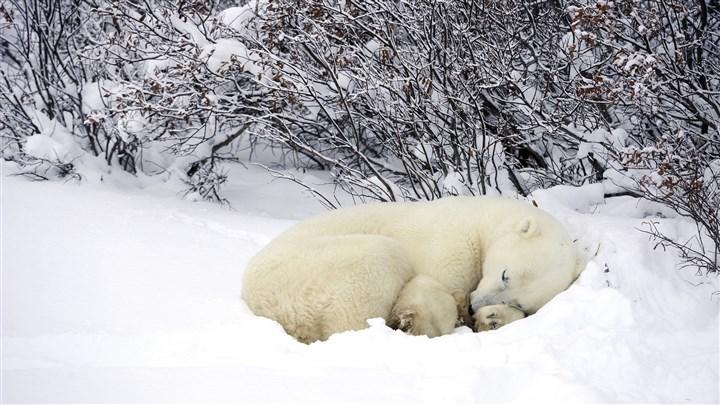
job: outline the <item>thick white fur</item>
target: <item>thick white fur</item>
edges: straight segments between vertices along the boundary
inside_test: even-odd
[[[456,326],[459,315],[458,302],[444,287],[432,277],[425,275],[416,275],[402,289],[387,321],[388,325],[415,335],[425,335],[429,337],[436,337],[451,332]],[[463,307],[467,301],[462,300]]]
[[[366,320],[375,317],[393,319],[411,333],[434,336],[451,332],[458,317],[464,317],[470,291],[472,307],[482,316],[492,313],[480,309],[485,306],[509,306],[512,320],[517,319],[516,312],[531,314],[568,286],[577,276],[579,268],[572,242],[561,224],[543,211],[527,203],[506,199],[486,197],[452,197],[430,202],[372,204],[337,210],[299,223],[275,239],[257,254],[249,264],[244,276],[242,296],[254,313],[278,321],[288,333],[303,342],[326,340],[332,333],[367,328]],[[481,325],[492,320],[476,319]]]

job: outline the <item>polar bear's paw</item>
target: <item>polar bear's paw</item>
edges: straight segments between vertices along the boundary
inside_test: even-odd
[[[399,330],[411,335],[420,336],[426,336],[431,338],[451,333],[455,327],[457,316],[435,312],[430,308],[402,308],[404,309],[395,308],[391,313],[389,318],[386,323],[388,327]]]
[[[401,330],[412,335],[422,335],[433,337],[451,333],[455,328],[458,318],[458,304],[453,296],[445,290],[444,286],[433,278],[425,275],[417,275],[406,284],[401,291],[388,319],[387,325],[392,328]]]
[[[415,334],[413,332],[415,324],[415,312],[411,310],[405,310],[401,311],[393,311],[390,316],[386,323],[387,326],[393,329],[400,330],[406,333],[411,334]]]
[[[525,317],[525,313],[516,308],[501,304],[499,305],[490,305],[479,308],[474,315],[475,321],[475,330],[479,332],[484,331],[497,329],[507,324]]]

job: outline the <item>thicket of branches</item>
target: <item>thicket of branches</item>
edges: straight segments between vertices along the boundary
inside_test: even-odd
[[[238,160],[241,148],[273,148],[279,157],[273,169],[291,166],[329,170],[338,185],[353,195],[374,200],[433,199],[452,194],[526,193],[553,185],[615,180],[628,192],[669,206],[698,224],[698,237],[693,242],[675,241],[650,227],[658,242],[682,248],[689,263],[716,272],[720,239],[717,210],[720,205],[720,6],[717,1],[661,0],[621,1],[413,0],[253,0],[243,5],[209,1],[117,0],[1,0],[0,5],[0,129],[3,159],[17,161],[23,173],[38,178],[82,175],[77,164],[91,162],[135,173],[153,174],[169,171],[184,177],[189,189],[205,198],[221,200],[227,162]]]

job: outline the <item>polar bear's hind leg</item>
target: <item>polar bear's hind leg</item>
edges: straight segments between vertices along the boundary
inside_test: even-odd
[[[304,343],[325,340],[332,334],[349,330],[359,330],[367,327],[367,319],[379,317],[387,318],[404,284],[412,277],[413,271],[405,253],[392,238],[374,235],[344,235],[340,236],[326,236],[284,243],[279,250],[272,246],[261,252],[250,266],[243,287],[243,297],[253,312],[274,320],[281,324],[287,333]]]

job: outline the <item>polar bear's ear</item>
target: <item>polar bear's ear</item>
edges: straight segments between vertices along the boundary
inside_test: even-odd
[[[521,237],[526,238],[530,238],[535,236],[539,234],[540,230],[536,220],[530,217],[522,220],[516,224],[515,229],[520,235]]]

